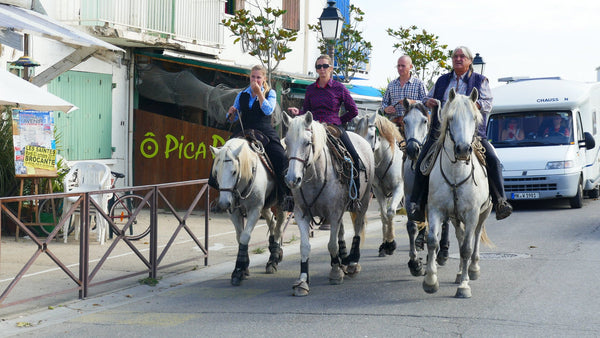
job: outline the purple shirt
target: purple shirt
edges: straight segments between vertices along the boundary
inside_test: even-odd
[[[358,110],[356,105],[350,94],[349,90],[341,83],[330,79],[324,88],[318,86],[318,80],[311,85],[307,86],[303,108],[300,112],[300,115],[304,114],[309,111],[313,114],[313,118],[318,121],[338,125],[351,121],[354,117],[358,115]],[[339,112],[342,104],[344,104],[346,113],[340,117]]]

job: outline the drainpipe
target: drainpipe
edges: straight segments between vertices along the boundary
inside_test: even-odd
[[[126,178],[126,186],[133,186],[133,163],[132,159],[133,145],[133,131],[134,123],[133,119],[134,115],[134,92],[136,76],[135,73],[135,60],[134,49],[130,48],[129,47],[128,51],[131,60],[129,63],[129,74],[128,78],[129,84],[129,89],[128,93],[129,97],[128,102],[128,117],[127,128],[128,132],[126,152],[124,157],[127,169]]]

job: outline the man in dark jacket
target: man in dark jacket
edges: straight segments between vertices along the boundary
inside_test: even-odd
[[[447,100],[450,89],[454,88],[457,94],[469,95],[474,87],[479,91],[479,97],[476,104],[483,116],[483,122],[478,128],[478,135],[482,144],[485,149],[486,163],[488,174],[489,189],[496,212],[496,217],[499,221],[509,216],[512,212],[512,206],[506,201],[500,162],[492,145],[487,141],[486,128],[486,118],[492,107],[492,97],[488,79],[482,75],[474,72],[472,67],[473,55],[467,47],[459,46],[453,52],[452,57],[453,71],[440,77],[424,101],[425,105],[432,109],[437,107],[439,101],[442,107]],[[408,212],[412,219],[418,221],[424,221],[424,213],[428,192],[428,178],[417,169],[411,199],[408,206]],[[439,122],[435,113],[428,139],[421,152],[416,167],[419,168],[423,158],[427,153],[432,145],[439,137]]]

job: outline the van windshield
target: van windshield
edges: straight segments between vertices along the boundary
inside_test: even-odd
[[[487,133],[488,139],[496,148],[509,147],[557,145],[566,145],[574,143],[573,139],[572,115],[570,111],[535,111],[531,112],[506,113],[498,114],[492,114],[489,119],[487,127]]]

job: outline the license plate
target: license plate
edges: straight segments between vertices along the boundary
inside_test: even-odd
[[[539,198],[539,193],[535,192],[526,192],[524,193],[512,193],[512,199],[535,199]]]

